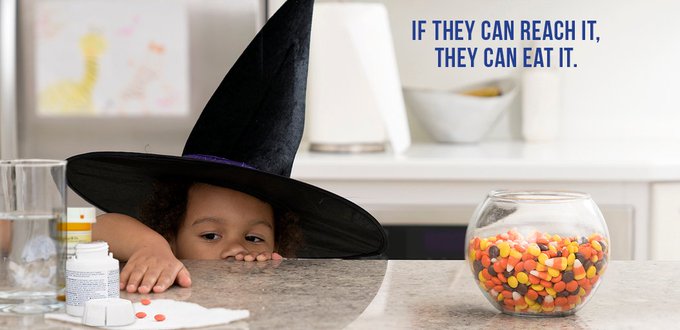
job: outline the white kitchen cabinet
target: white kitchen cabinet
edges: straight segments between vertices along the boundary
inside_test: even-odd
[[[680,182],[665,182],[663,183],[657,183],[652,186],[651,224],[651,238],[650,245],[651,254],[655,260],[680,260],[680,256],[677,251],[677,241],[680,234]]]
[[[643,260],[675,257],[672,249],[667,246],[674,235],[680,234],[680,183],[675,184],[658,182],[680,182],[680,154],[670,147],[675,141],[632,144],[613,143],[594,143],[526,144],[518,142],[497,142],[472,145],[418,144],[401,156],[387,153],[355,155],[313,153],[302,151],[298,154],[292,173],[294,178],[325,188],[349,199],[367,209],[384,225],[466,225],[475,207],[489,191],[496,189],[512,189],[571,190],[589,193],[602,211],[611,234],[612,258],[620,260],[632,259]]]

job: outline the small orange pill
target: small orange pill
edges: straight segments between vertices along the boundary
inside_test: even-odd
[[[141,299],[141,301],[140,301],[142,305],[148,305],[152,302],[150,300],[145,298],[146,299]]]
[[[163,321],[167,318],[162,314],[156,314],[154,317],[155,320],[161,322],[159,321]]]
[[[148,315],[144,312],[139,312],[135,314],[136,317],[140,319],[144,318]]]

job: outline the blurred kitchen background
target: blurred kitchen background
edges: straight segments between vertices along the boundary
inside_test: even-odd
[[[680,232],[680,109],[676,98],[680,73],[679,2],[670,1],[585,1],[553,2],[521,0],[452,1],[448,0],[317,1],[311,51],[307,125],[292,177],[329,189],[367,208],[387,229],[390,239],[389,258],[462,259],[465,228],[476,205],[493,189],[535,189],[576,190],[590,193],[602,210],[611,233],[613,259],[679,259],[670,244]],[[3,158],[65,158],[78,153],[99,150],[117,150],[179,155],[193,123],[224,74],[270,15],[283,3],[279,0],[48,0],[30,1],[0,0],[0,152]],[[517,20],[522,19],[596,19],[600,43],[580,42],[465,41],[457,43],[430,40],[412,41],[411,21],[421,19]],[[472,47],[573,46],[578,68],[541,70],[514,68],[437,68],[434,47]],[[83,201],[71,192],[69,206],[83,205]]]

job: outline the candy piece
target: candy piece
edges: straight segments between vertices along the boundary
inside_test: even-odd
[[[148,315],[144,312],[138,312],[134,315],[138,318],[141,319],[146,317]]]
[[[500,254],[500,251],[498,247],[494,245],[489,247],[489,252],[488,250],[489,257],[493,258],[497,258]]]
[[[519,283],[523,284],[527,284],[529,281],[528,275],[527,274],[523,272],[520,272],[516,274],[516,278]]]
[[[573,274],[574,272],[574,279],[578,281],[586,277],[586,271],[583,266],[580,260],[576,259],[574,263]]]
[[[148,299],[144,298],[145,299],[141,299],[141,301],[140,301],[142,305],[148,305],[152,302]]]
[[[538,256],[538,262],[544,265],[545,265],[545,263],[549,258],[548,254],[542,253]]]
[[[508,256],[510,252],[510,247],[508,243],[507,242],[503,242],[498,244],[498,247],[500,251],[500,256],[503,258],[509,257]]]
[[[481,258],[481,262],[484,267],[489,267],[491,264],[490,258],[486,255],[483,255]]]
[[[160,322],[165,320],[167,318],[162,314],[156,314],[154,317],[155,320]]]
[[[481,239],[480,242],[480,248],[483,252],[484,251],[488,248],[489,244],[489,241],[486,239]]]
[[[535,257],[537,257],[540,255],[541,251],[540,249],[536,243],[532,243],[528,246],[527,251],[528,253]]]
[[[537,264],[536,261],[532,260],[526,260],[524,263],[524,267],[525,271],[531,271],[535,269]]]
[[[593,278],[596,274],[596,268],[595,266],[591,266],[587,269],[586,273],[586,277],[589,279]]]
[[[553,268],[557,270],[565,270],[567,266],[567,258],[563,257],[555,257],[557,258],[552,258],[545,261],[545,265],[551,268]]]
[[[552,268],[548,268],[547,271],[548,274],[552,277],[556,277],[560,275],[560,271],[556,269]]]
[[[540,272],[536,270],[534,270],[530,272],[530,274],[543,280],[550,281],[552,278],[553,277],[546,272]]]
[[[520,301],[518,300],[522,299],[522,295],[521,294],[517,292],[513,292],[512,295],[512,299],[515,301]]]
[[[561,292],[565,290],[566,288],[566,283],[562,281],[558,281],[560,282],[555,283],[553,287],[554,288],[556,292]]]
[[[510,287],[514,289],[515,288],[516,288],[519,283],[518,280],[515,276],[511,276],[506,280],[509,282],[507,282]]]
[[[602,247],[598,241],[594,240],[592,240],[591,243],[592,248],[597,251],[602,251]]]

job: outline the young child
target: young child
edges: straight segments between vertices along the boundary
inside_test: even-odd
[[[385,232],[378,222],[362,208],[335,194],[290,178],[292,164],[302,136],[312,4],[312,0],[288,0],[266,24],[237,61],[212,96],[195,125],[186,143],[181,157],[130,152],[95,152],[73,156],[68,160],[67,177],[69,186],[87,201],[108,213],[99,217],[93,229],[93,239],[107,241],[115,257],[127,262],[121,272],[121,288],[131,292],[162,292],[175,283],[185,287],[191,285],[190,274],[179,259],[233,259],[241,261],[264,261],[284,257],[321,258],[356,258],[381,254],[386,248]]]

